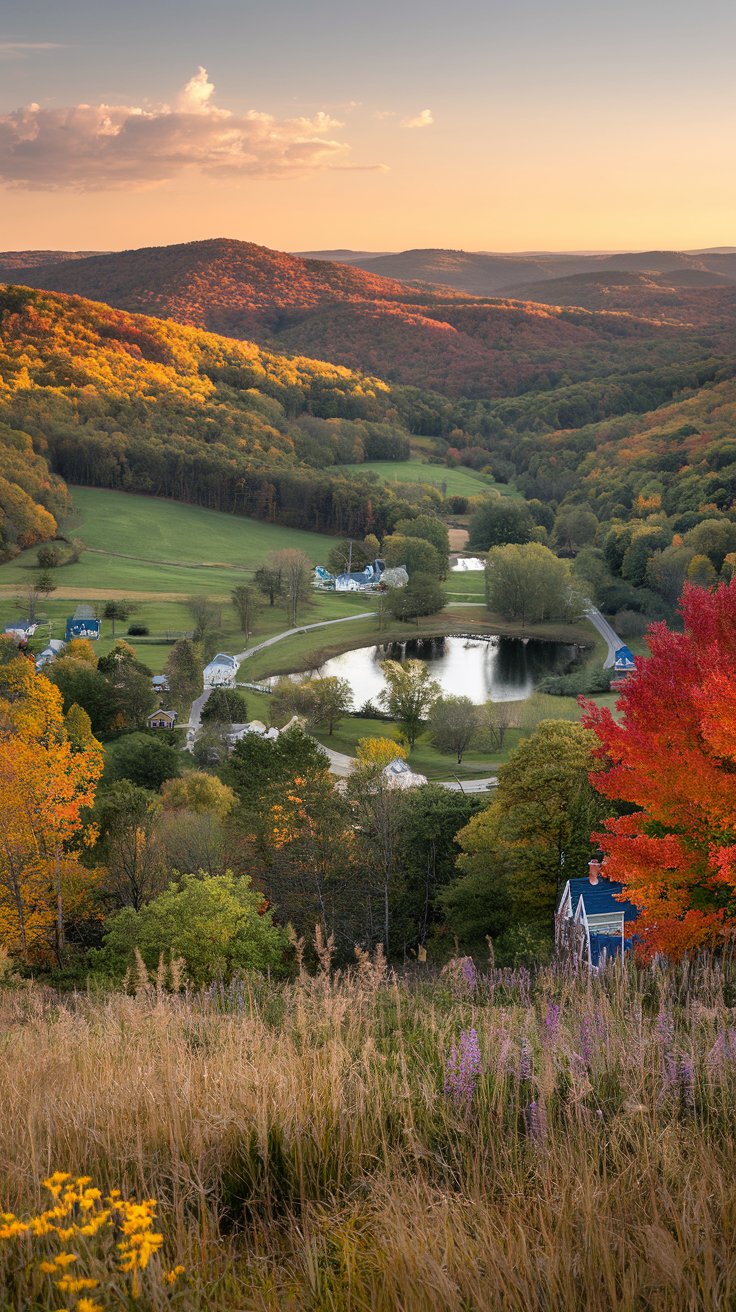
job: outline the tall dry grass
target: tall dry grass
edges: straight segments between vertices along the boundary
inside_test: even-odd
[[[38,1181],[56,1169],[88,1173],[104,1188],[158,1198],[167,1262],[186,1266],[190,1282],[171,1297],[173,1306],[187,1309],[405,1309],[507,1309],[515,1312],[725,1309],[736,1307],[736,1013],[736,969],[730,961],[647,971],[616,967],[595,981],[562,974],[459,970],[437,980],[394,981],[365,959],[356,975],[276,985],[257,980],[191,997],[144,990],[137,995],[56,997],[30,986],[0,992],[0,1153],[3,1207],[23,1215],[41,1204]],[[475,1030],[481,1062],[458,1069],[461,1034],[470,1044]]]

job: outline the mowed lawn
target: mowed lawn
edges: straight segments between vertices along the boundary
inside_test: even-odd
[[[68,536],[80,538],[88,549],[77,563],[58,570],[55,579],[60,589],[100,589],[189,595],[193,592],[227,595],[235,584],[246,580],[271,552],[285,547],[303,550],[314,564],[322,561],[333,543],[330,538],[172,501],[98,489],[71,488],[76,514],[62,529]],[[35,547],[0,567],[0,590],[29,584],[37,566]]]
[[[518,498],[520,494],[507,486],[496,483],[471,470],[463,468],[449,468],[414,459],[406,461],[367,461],[358,466],[340,467],[342,473],[351,472],[357,475],[367,471],[374,472],[388,482],[430,483],[440,488],[444,486],[446,495],[476,497],[495,491],[502,495]]]

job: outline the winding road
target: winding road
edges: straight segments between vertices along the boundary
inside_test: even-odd
[[[235,656],[241,665],[249,658],[289,637],[318,629],[361,619],[371,618],[376,612],[370,611],[288,629],[246,649]],[[622,645],[622,641],[600,611],[590,604],[584,613],[607,644],[607,653],[603,668],[611,668],[614,663],[616,649]],[[436,781],[447,790],[480,793],[498,784],[497,775],[481,779]],[[187,731],[187,749],[191,750],[200,727],[202,710],[212,690],[208,686],[192,704]],[[323,746],[324,750],[330,761],[330,771],[337,777],[346,778],[352,770],[355,758]]]
[[[624,645],[622,640],[616,633],[611,625],[597,608],[589,604],[585,612],[585,616],[593,625],[607,644],[608,649],[606,658],[603,665],[604,669],[612,668],[615,661],[615,651]]]

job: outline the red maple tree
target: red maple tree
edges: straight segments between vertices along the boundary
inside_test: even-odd
[[[686,586],[680,606],[685,632],[675,634],[663,622],[650,627],[648,638],[651,656],[636,661],[636,670],[622,687],[618,704],[621,717],[618,723],[609,710],[585,703],[584,723],[596,733],[607,769],[590,777],[594,787],[607,797],[637,809],[605,822],[605,832],[597,836],[607,856],[606,872],[625,886],[626,896],[642,910],[633,925],[641,955],[648,959],[657,951],[676,957],[700,945],[716,945],[736,927],[736,580],[711,591]]]

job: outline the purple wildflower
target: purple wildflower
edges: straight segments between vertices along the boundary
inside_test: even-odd
[[[670,1046],[674,1040],[675,1030],[674,1022],[671,1014],[664,1004],[661,1004],[656,1023],[656,1034],[659,1044],[664,1047]]]
[[[561,1010],[559,1004],[551,1000],[548,1004],[546,1014],[544,1018],[543,1025],[545,1042],[552,1046],[554,1045],[559,1035]]]
[[[453,1040],[445,1072],[444,1090],[446,1094],[452,1097],[456,1104],[464,1104],[469,1107],[473,1100],[481,1067],[481,1056],[476,1029],[461,1032],[459,1051]]]
[[[544,1104],[532,1099],[525,1111],[525,1121],[528,1135],[530,1139],[539,1144],[543,1143],[547,1133],[547,1122]]]
[[[593,1045],[590,1022],[586,1019],[583,1019],[580,1025],[579,1038],[579,1056],[586,1066],[590,1064],[593,1053]]]
[[[683,1107],[689,1112],[695,1112],[695,1078],[693,1064],[691,1058],[687,1056],[683,1056],[680,1061],[679,1071],[680,1094]]]
[[[469,989],[475,989],[477,981],[477,971],[472,957],[465,957],[462,962],[462,974],[469,988]]]

